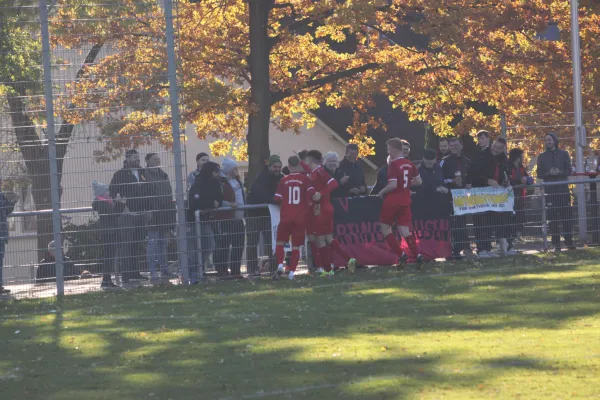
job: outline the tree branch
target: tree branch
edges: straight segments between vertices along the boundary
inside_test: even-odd
[[[271,97],[272,105],[305,89],[321,87],[328,84],[344,79],[349,78],[355,75],[371,70],[379,69],[382,66],[378,63],[368,63],[361,66],[333,73],[318,79],[309,80],[295,90],[287,90],[272,92]]]

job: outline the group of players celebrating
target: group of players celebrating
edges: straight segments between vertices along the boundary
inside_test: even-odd
[[[317,274],[324,277],[332,277],[334,273],[331,261],[332,252],[335,252],[345,260],[348,272],[354,273],[358,261],[349,255],[344,247],[334,237],[334,211],[331,201],[331,192],[338,187],[338,182],[324,169],[321,151],[312,150],[305,153],[303,159],[296,155],[289,157],[288,162],[289,174],[281,179],[274,200],[280,204],[280,222],[277,229],[276,258],[278,268],[273,278],[280,279],[286,271],[289,279],[293,280],[300,256],[299,248],[304,244],[306,235],[311,247]],[[417,255],[418,268],[424,261],[418,250],[416,240],[410,231],[412,217],[411,210],[411,187],[420,186],[422,181],[417,168],[410,160],[402,157],[402,148],[407,142],[398,138],[393,138],[387,141],[388,163],[388,182],[378,195],[383,201],[380,217],[381,229],[391,250],[398,255],[398,265],[404,265],[408,260],[408,255],[403,252],[392,228],[395,224],[413,254]],[[284,245],[291,238],[292,250],[288,265],[284,268],[285,253]]]

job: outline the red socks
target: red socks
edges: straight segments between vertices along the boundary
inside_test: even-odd
[[[386,236],[386,241],[393,252],[397,254],[399,258],[400,257],[401,257],[403,253],[400,247],[400,245],[394,233],[391,233]]]
[[[412,234],[404,238],[411,252],[415,257],[419,254],[419,250],[417,245],[416,238]]]
[[[328,246],[324,246],[326,247],[319,248],[319,257],[320,265],[318,265],[328,272],[331,271],[331,264],[330,249]]]
[[[277,265],[280,265],[284,263],[285,255],[285,253],[283,245],[276,245],[276,248],[275,253]]]
[[[340,244],[336,239],[333,239],[333,240],[330,245],[331,249],[335,251],[341,256],[343,257],[345,262],[348,263],[351,258],[350,255],[346,252],[345,247]]]
[[[297,249],[293,249],[291,255],[290,259],[290,263],[287,269],[287,270],[295,272],[299,262],[300,254],[299,250]]]

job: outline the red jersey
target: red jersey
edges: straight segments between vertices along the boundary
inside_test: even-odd
[[[312,197],[315,192],[311,181],[305,174],[297,173],[292,173],[282,178],[279,183],[277,191],[275,195],[275,201],[281,204],[280,213],[280,220],[285,221],[295,220],[297,217],[304,218],[306,215],[312,202]]]
[[[310,175],[310,179],[312,180],[315,191],[321,193],[321,200],[319,201],[322,206],[323,207],[331,204],[331,192],[338,187],[338,182],[326,171],[322,165],[313,170]]]
[[[420,175],[418,170],[412,162],[405,158],[400,158],[393,161],[391,161],[388,167],[388,182],[393,180],[397,181],[397,187],[386,195],[386,199],[388,196],[393,198],[395,204],[399,206],[407,206],[411,205],[411,194],[410,185],[413,179]]]

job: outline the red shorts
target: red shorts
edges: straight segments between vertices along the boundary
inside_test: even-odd
[[[291,242],[293,247],[298,247],[304,245],[306,228],[306,222],[301,220],[302,221],[280,221],[277,230],[277,242],[287,242],[291,238]]]
[[[316,236],[324,236],[333,234],[334,228],[334,214],[333,210],[321,210],[320,214],[313,219],[312,225],[313,231]]]
[[[391,226],[395,223],[399,226],[405,226],[409,227],[412,223],[412,219],[411,206],[400,206],[384,200],[380,215],[380,221],[384,224]]]

